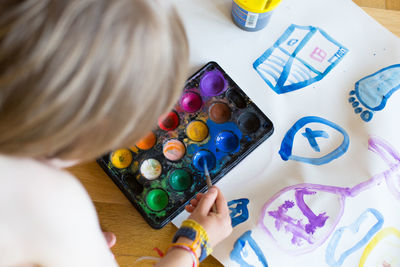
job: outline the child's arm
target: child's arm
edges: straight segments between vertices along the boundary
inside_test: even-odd
[[[205,194],[198,194],[195,199],[192,199],[190,203],[185,209],[192,214],[187,219],[195,221],[201,225],[207,233],[209,238],[209,245],[214,247],[216,245],[228,236],[232,231],[230,215],[226,200],[218,188],[214,186]],[[176,267],[193,266],[194,259],[193,258],[193,253],[182,247],[172,247],[164,257],[156,265],[156,267],[163,267],[172,266]],[[193,243],[193,241],[185,237],[179,237],[176,243],[181,243],[189,245]],[[211,211],[212,206],[215,202],[217,209],[217,214]],[[196,248],[196,257],[199,258],[201,253],[200,248]]]

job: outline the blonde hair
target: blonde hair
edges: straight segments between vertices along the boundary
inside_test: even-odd
[[[131,145],[154,127],[158,117],[176,102],[186,75],[188,52],[187,40],[183,26],[173,6],[166,0],[70,0],[66,1],[54,0],[2,0],[0,7],[0,153],[10,155],[39,158],[52,157],[63,159],[92,159],[114,149]]]

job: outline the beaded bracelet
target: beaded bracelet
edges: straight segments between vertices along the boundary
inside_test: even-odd
[[[191,266],[195,267],[199,266],[199,261],[197,257],[196,253],[193,247],[187,244],[183,243],[174,243],[170,245],[166,252],[167,254],[169,250],[173,248],[177,248],[185,250],[189,252],[193,260],[193,265]]]
[[[175,243],[178,239],[178,238],[182,236],[187,238],[193,241],[193,242],[190,247],[194,247],[195,244],[196,246],[196,250],[199,245],[200,245],[201,249],[201,254],[199,258],[200,262],[204,260],[212,251],[211,247],[209,245],[209,240],[208,235],[204,228],[198,223],[196,221],[192,220],[188,219],[190,220],[185,220],[182,224],[180,228],[176,233],[174,237],[172,242]]]

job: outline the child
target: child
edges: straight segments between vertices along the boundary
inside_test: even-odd
[[[0,266],[95,266],[117,266],[99,226],[94,207],[85,191],[76,179],[60,168],[71,162],[91,160],[109,151],[132,145],[150,130],[159,116],[172,107],[178,97],[186,75],[188,52],[187,41],[182,24],[175,10],[167,0],[39,0],[2,0],[0,4],[0,243]],[[186,209],[192,214],[177,233],[174,244],[157,266],[192,266],[199,256],[203,258],[210,252],[209,247],[218,243],[232,231],[226,201],[217,188],[212,188],[206,195],[199,194]],[[209,212],[215,200],[219,213]]]

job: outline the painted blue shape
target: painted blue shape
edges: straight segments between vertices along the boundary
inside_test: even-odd
[[[326,32],[319,28],[311,26],[301,26],[292,24],[275,43],[271,48],[270,48],[253,63],[254,68],[268,85],[278,94],[286,93],[303,88],[324,78],[343,58],[349,50],[329,36]],[[275,63],[277,58],[280,59],[280,64]]]
[[[304,133],[302,133],[303,136],[308,139],[308,141],[313,150],[317,152],[320,152],[320,149],[318,144],[316,140],[316,138],[320,137],[325,138],[329,138],[329,134],[324,131],[314,131],[309,128],[306,128]]]
[[[296,39],[292,39],[288,41],[287,45],[292,46],[298,42],[300,40]]]
[[[370,111],[367,110],[363,111],[360,115],[360,116],[365,122],[369,122],[372,118],[373,117],[373,113]]]
[[[357,98],[366,110],[366,112],[362,112],[362,109],[358,109],[356,113],[361,113],[360,116],[363,120],[367,122],[371,120],[373,116],[372,111],[380,111],[385,107],[388,100],[392,95],[395,92],[400,89],[400,64],[395,64],[382,69],[356,82],[355,86],[355,90],[351,91],[349,95],[355,94]]]
[[[252,231],[249,230],[239,237],[235,243],[233,249],[230,254],[230,259],[234,261],[240,265],[242,267],[254,267],[259,266],[268,267],[267,261],[263,253],[255,241],[251,236]],[[246,257],[247,259],[249,255],[249,251],[246,249],[252,249],[252,250],[256,255],[258,259],[260,265],[256,265],[256,266],[249,264],[251,263],[246,262]]]
[[[230,211],[230,215],[231,219],[232,227],[234,227],[246,221],[249,217],[249,215],[247,205],[249,204],[249,200],[246,198],[243,198],[239,199],[233,200],[227,203]]]
[[[328,265],[332,267],[337,267],[341,266],[347,257],[361,248],[368,243],[375,233],[376,233],[382,228],[384,221],[382,214],[375,209],[369,208],[361,214],[355,222],[348,226],[342,227],[336,230],[328,244],[326,251],[325,259]],[[343,252],[340,256],[338,260],[335,259],[335,253],[340,240],[346,230],[348,230],[355,234],[359,231],[361,225],[367,218],[368,214],[372,214],[377,220],[377,221],[370,229],[365,236],[362,237],[354,246]]]
[[[289,129],[281,143],[281,147],[279,153],[282,159],[286,161],[289,160],[293,160],[311,164],[316,165],[320,165],[328,163],[333,160],[343,155],[347,150],[350,142],[349,137],[346,131],[338,125],[325,119],[315,116],[308,116],[300,119]],[[336,130],[342,134],[343,138],[342,142],[336,149],[329,153],[319,158],[310,158],[292,155],[293,144],[296,133],[303,127],[310,123],[319,123],[330,127]]]

